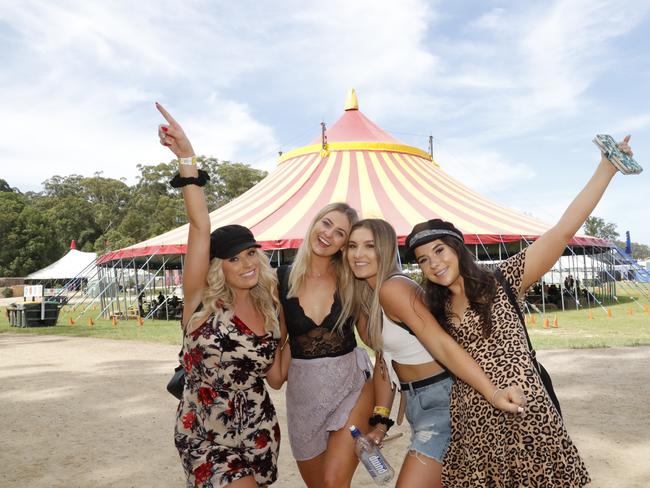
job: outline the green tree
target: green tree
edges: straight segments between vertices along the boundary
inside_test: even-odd
[[[0,207],[2,210],[0,213],[0,276],[11,276],[10,263],[14,260],[16,253],[15,247],[18,236],[17,222],[20,215],[26,205],[26,200],[24,195],[11,191],[0,191]]]
[[[221,161],[212,157],[199,156],[197,162],[200,168],[206,171],[211,178],[205,188],[206,198],[209,210],[212,211],[232,200],[243,193],[266,177],[267,172],[253,168],[243,163],[232,163],[228,161]],[[138,192],[149,194],[164,195],[162,194],[180,196],[180,191],[170,188],[168,183],[178,171],[178,164],[175,159],[167,163],[160,163],[156,165],[137,165],[141,173],[138,183]]]
[[[14,189],[10,187],[6,180],[0,178],[0,192],[14,192]]]
[[[176,159],[166,163],[160,163],[153,165],[137,165],[140,175],[137,183],[131,190],[131,197],[125,208],[123,217],[118,224],[95,241],[94,249],[98,252],[104,252],[130,245],[168,231],[187,222],[184,206],[180,190],[171,188],[169,182],[179,169]],[[198,157],[198,165],[210,175],[210,179],[205,188],[206,199],[210,212],[235,198],[263,179],[267,173],[250,167],[241,163],[222,162],[215,158]]]
[[[19,194],[3,192],[0,196],[0,205],[3,209],[0,225],[1,238],[0,245],[0,276],[24,276],[43,267],[59,258],[64,251],[57,240],[52,238],[56,231],[53,223],[46,215],[33,205],[28,205],[26,199]]]
[[[218,165],[216,169],[216,180],[213,184],[220,199],[220,205],[227,203],[245,192],[267,176],[267,172],[256,169],[242,163],[231,163],[226,161]]]
[[[79,175],[61,176],[55,176],[43,182],[44,192],[36,198],[35,203],[56,224],[56,237],[62,246],[67,247],[72,239],[76,240],[80,249],[91,250],[95,247],[95,242],[113,226],[118,226],[122,220],[131,197],[132,191],[124,181],[104,177],[98,172],[92,177],[84,177]]]
[[[80,175],[54,176],[43,182],[43,191],[39,193],[29,192],[22,194],[0,179],[0,254],[0,275],[24,275],[50,263],[65,254],[71,240],[76,239],[79,249],[103,252],[124,247],[163,233],[187,222],[180,191],[170,187],[168,183],[177,171],[177,160],[153,165],[137,165],[140,172],[136,185],[129,187],[123,179],[104,178],[100,172],[86,178]],[[211,212],[240,195],[265,177],[267,172],[254,169],[242,163],[232,163],[214,158],[201,157],[198,164],[212,176],[205,189],[208,206]]]
[[[619,238],[619,234],[616,229],[617,225],[613,223],[607,223],[601,217],[591,216],[586,219],[584,226],[584,231],[587,235],[604,239],[613,241]]]

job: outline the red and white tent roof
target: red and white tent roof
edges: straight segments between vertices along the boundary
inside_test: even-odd
[[[262,181],[237,198],[210,214],[212,227],[235,223],[249,227],[265,250],[296,248],[303,239],[310,221],[320,208],[331,202],[344,201],[358,210],[362,218],[375,217],[384,218],[394,226],[401,245],[415,223],[438,217],[452,222],[464,233],[467,244],[487,244],[535,239],[549,228],[548,224],[493,202],[448,176],[432,159],[429,154],[417,148],[404,145],[380,128],[359,111],[353,90],[348,98],[344,114],[326,133],[326,145],[319,138],[312,144],[283,154],[276,169]],[[101,262],[122,258],[155,254],[185,254],[188,224],[126,248],[102,256]],[[606,241],[586,236],[576,236],[571,243],[575,245],[610,246]]]

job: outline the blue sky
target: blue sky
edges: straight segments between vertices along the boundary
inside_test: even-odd
[[[157,100],[166,105],[190,134],[197,152],[273,170],[277,153],[307,144],[318,135],[321,119],[331,125],[341,115],[347,90],[356,87],[362,112],[406,143],[426,149],[429,133],[435,138],[435,157],[445,170],[482,194],[546,221],[554,222],[590,175],[600,156],[591,140],[596,133],[609,133],[620,139],[629,131],[637,159],[647,170],[638,177],[617,177],[594,213],[616,224],[621,234],[630,229],[633,240],[650,244],[647,195],[650,191],[650,2],[582,0],[540,2],[332,0],[325,2],[275,1],[58,1],[0,0],[0,131],[0,177],[22,190],[40,190],[40,183],[50,176],[102,172],[106,176],[135,181],[137,163],[151,164],[172,159],[155,137],[159,118],[152,103]]]

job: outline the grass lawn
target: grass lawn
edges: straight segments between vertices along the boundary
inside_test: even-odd
[[[542,314],[536,314],[536,324],[528,327],[531,340],[537,349],[577,348],[594,348],[624,346],[650,345],[650,314],[644,312],[626,296],[619,296],[619,304],[608,307],[612,312],[611,318],[600,308],[591,309],[593,318],[589,319],[587,310],[550,312],[546,316],[549,320],[549,328],[544,328]],[[90,327],[87,318],[81,318],[73,325],[69,325],[67,314],[63,313],[58,325],[53,327],[19,328],[10,326],[4,308],[0,312],[0,333],[52,334],[127,340],[138,340],[180,345],[181,335],[179,321],[146,320],[141,327],[136,320],[122,320],[115,326],[108,320],[98,320]],[[650,304],[647,299],[636,298],[650,310]],[[557,317],[558,328],[551,327]],[[634,314],[629,315],[630,309]]]
[[[154,342],[180,345],[181,341],[180,321],[146,320],[141,327],[136,320],[120,320],[115,327],[109,319],[97,319],[92,326],[88,326],[88,318],[79,318],[74,325],[69,325],[67,314],[61,313],[57,326],[45,327],[19,328],[10,326],[4,306],[0,312],[0,333],[10,332],[15,333],[42,334],[68,335],[72,336],[105,338],[123,340],[140,340],[148,342]]]

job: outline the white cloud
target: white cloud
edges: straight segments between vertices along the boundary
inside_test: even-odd
[[[382,106],[392,106],[386,87],[404,93],[399,101],[417,102],[411,89],[423,85],[436,69],[437,59],[421,45],[433,13],[425,3],[416,0],[398,5],[391,2],[346,2],[322,4],[284,3],[284,9],[274,5],[250,4],[251,9],[213,2],[174,3],[166,0],[154,2],[27,2],[0,5],[0,15],[9,27],[9,36],[19,47],[21,61],[2,77],[5,86],[0,96],[4,116],[0,128],[11,142],[3,144],[5,176],[20,186],[38,173],[41,180],[53,174],[84,173],[105,169],[107,175],[134,175],[134,164],[166,158],[166,154],[150,147],[158,118],[151,108],[154,99],[168,104],[195,139],[196,150],[229,159],[242,159],[265,153],[273,154],[278,146],[272,128],[258,120],[237,85],[245,82],[253,91],[269,85],[267,97],[284,96],[323,107],[339,106],[348,88],[356,85],[367,100],[374,100],[376,112],[382,114]],[[15,158],[23,162],[18,168],[9,164]],[[318,96],[326,92],[326,103]]]
[[[386,129],[413,134],[433,134],[442,168],[479,191],[497,195],[521,183],[543,187],[567,182],[553,180],[553,171],[573,172],[571,141],[594,133],[600,123],[609,132],[633,131],[640,156],[650,121],[643,105],[622,106],[598,86],[610,82],[608,75],[618,70],[647,71],[647,54],[634,42],[633,65],[625,60],[630,48],[621,42],[642,30],[650,6],[646,1],[558,0],[543,4],[514,2],[467,7],[420,0],[301,2],[290,0],[272,2],[195,0],[191,2],[114,0],[110,2],[56,1],[0,2],[0,38],[2,45],[0,144],[1,176],[17,187],[58,174],[104,172],[109,176],[135,177],[135,164],[171,159],[168,151],[157,144],[156,125],[162,121],[153,108],[154,100],[162,101],[184,125],[198,152],[226,159],[248,161],[272,170],[281,139],[284,151],[317,137],[321,117],[330,125],[340,114],[347,89],[357,87],[362,111]],[[426,137],[414,136],[408,142],[426,147]]]
[[[633,133],[650,127],[650,113],[646,113],[642,114],[632,115],[623,118],[610,124],[609,131],[613,134],[622,134]]]
[[[515,183],[521,183],[526,184],[526,180],[531,180],[535,175],[534,171],[527,165],[519,162],[509,161],[507,156],[494,150],[483,150],[475,146],[470,147],[461,141],[448,141],[441,147],[437,147],[435,151],[435,158],[444,171],[459,181],[480,193],[494,193],[509,187]]]

